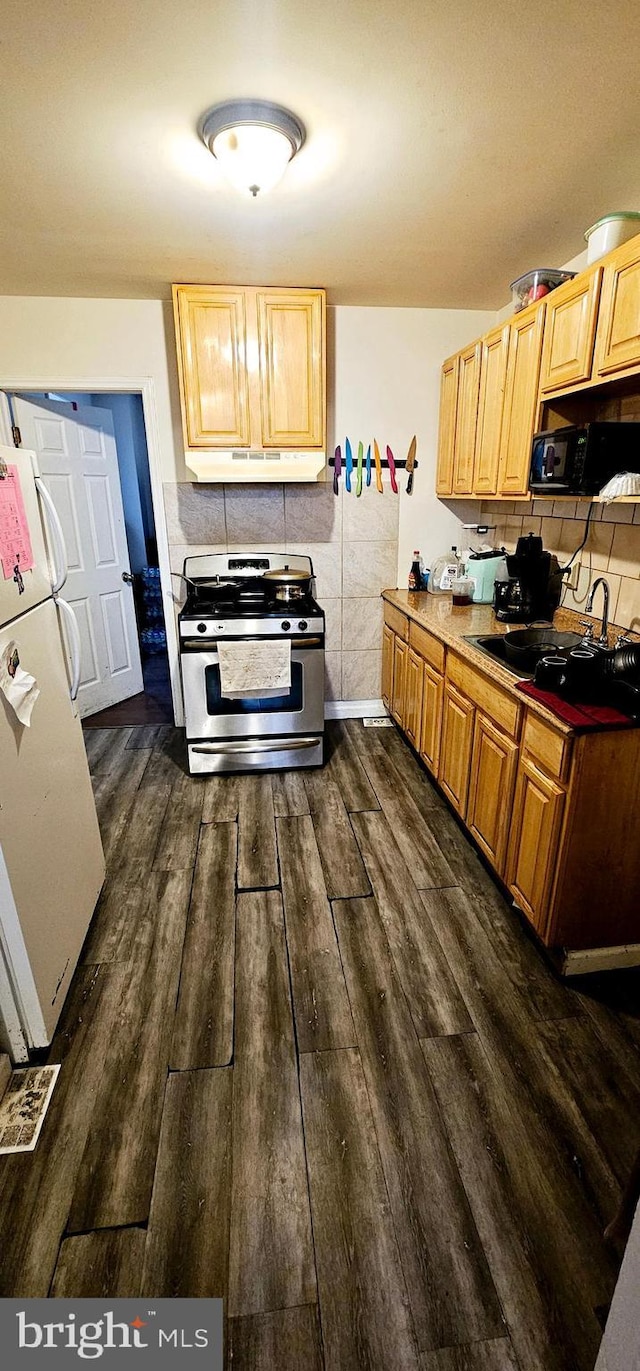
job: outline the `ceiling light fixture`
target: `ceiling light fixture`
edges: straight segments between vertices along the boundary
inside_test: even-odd
[[[259,100],[233,100],[216,105],[205,114],[200,124],[200,135],[212,154],[217,159],[226,178],[238,189],[249,192],[255,198],[259,191],[268,191],[281,179],[288,163],[295,155],[305,141],[306,131],[301,121],[290,111],[269,101]]]

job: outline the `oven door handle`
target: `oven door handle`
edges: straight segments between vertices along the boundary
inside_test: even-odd
[[[191,752],[205,754],[238,754],[279,752],[293,750],[303,750],[317,747],[319,740],[317,736],[304,738],[285,738],[279,737],[272,740],[262,740],[250,739],[234,742],[206,743],[190,744]]]
[[[197,649],[204,652],[215,652],[217,648],[217,640],[196,639],[186,638],[181,640],[182,648],[190,651]],[[292,649],[303,649],[309,647],[322,646],[322,638],[318,636],[311,636],[307,638],[293,639],[287,639],[291,645]],[[256,643],[272,641],[268,639],[251,639]],[[246,642],[246,639],[239,639],[240,642]],[[285,641],[283,638],[275,641]]]

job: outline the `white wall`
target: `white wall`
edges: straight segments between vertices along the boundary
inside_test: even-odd
[[[335,358],[335,378],[329,375],[329,395],[336,397],[329,414],[329,440],[344,443],[345,436],[366,442],[377,436],[383,455],[388,442],[397,458],[405,459],[412,436],[417,435],[418,468],[411,497],[406,496],[407,477],[399,473],[400,494],[398,564],[398,586],[406,585],[414,547],[420,549],[425,563],[460,540],[460,520],[477,516],[477,510],[452,501],[448,508],[435,496],[435,481],[439,408],[440,368],[444,359],[493,325],[495,314],[484,311],[456,311],[419,309],[339,307],[329,313],[329,326],[335,338],[329,352]],[[391,498],[387,490],[388,475],[385,471],[385,499]]]

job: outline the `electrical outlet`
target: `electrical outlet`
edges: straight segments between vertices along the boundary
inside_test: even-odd
[[[577,561],[572,564],[572,565],[565,579],[565,583],[566,587],[575,592],[578,588],[581,563]]]

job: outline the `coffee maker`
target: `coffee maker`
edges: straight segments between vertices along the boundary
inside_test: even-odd
[[[560,601],[562,586],[562,573],[556,557],[543,549],[542,538],[529,534],[518,539],[515,553],[506,557],[508,580],[496,580],[495,587],[494,606],[496,617],[503,622],[529,623],[539,620],[551,621]]]

